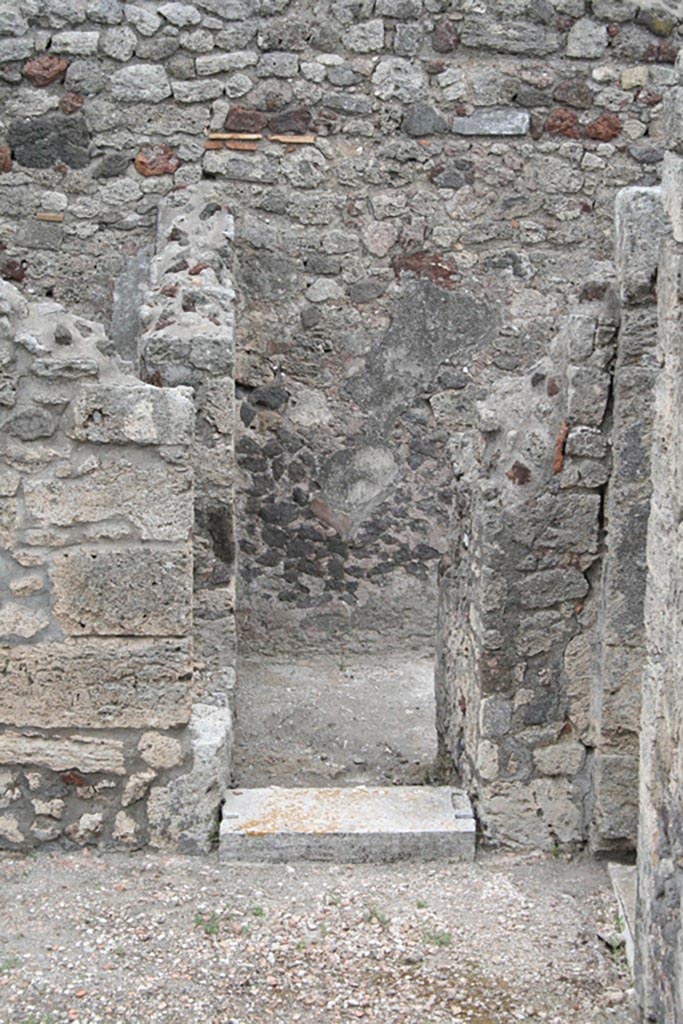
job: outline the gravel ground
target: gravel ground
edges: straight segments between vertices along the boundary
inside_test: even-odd
[[[236,782],[242,787],[281,786],[317,786],[367,784],[410,784],[424,781],[436,756],[434,660],[407,652],[399,655],[328,656],[317,655],[286,662],[262,658],[240,658],[235,696],[236,712],[233,768]]]
[[[480,852],[476,864],[326,865],[219,865],[217,860],[153,854],[103,855],[81,851],[0,858],[0,1020],[5,1024],[97,1024],[253,1024],[257,1022],[339,1024],[360,1020],[372,1024],[508,1024],[524,1021],[552,1024],[624,1024],[631,1021],[629,982],[621,950],[613,950],[596,932],[608,938],[615,932],[615,909],[604,867],[581,857],[568,861],[539,854]]]

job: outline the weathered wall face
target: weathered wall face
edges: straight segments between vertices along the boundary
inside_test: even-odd
[[[2,499],[2,591],[0,597],[0,780],[0,844],[24,847],[61,837],[80,843],[98,841],[140,845],[165,823],[147,819],[148,804],[173,774],[186,770],[191,756],[186,728],[195,697],[192,652],[192,550],[193,494],[190,454],[194,416],[190,391],[164,390],[143,384],[118,369],[101,328],[48,301],[28,303],[13,286],[1,285],[0,475]]]
[[[233,219],[208,181],[174,192],[160,204],[155,251],[150,267],[149,282],[139,314],[141,326],[138,351],[141,378],[161,388],[190,385],[196,410],[191,455],[195,483],[193,545],[194,549],[193,632],[196,653],[203,675],[203,690],[223,703],[233,686],[236,651],[235,628],[234,457],[234,293],[228,269],[232,252]]]
[[[451,435],[476,425],[476,406],[498,378],[523,377],[545,356],[557,320],[604,293],[612,278],[612,196],[622,185],[655,183],[662,148],[658,120],[660,98],[671,83],[678,36],[675,19],[612,0],[477,3],[436,0],[325,0],[311,4],[272,0],[155,5],[31,0],[0,23],[5,141],[0,209],[8,243],[0,269],[100,317],[109,311],[113,278],[131,262],[114,304],[114,335],[125,352],[137,327],[125,298],[135,291],[135,253],[152,246],[156,211],[163,195],[207,176],[235,215],[234,277],[238,296],[237,357],[241,631],[247,644],[429,644],[435,619],[436,565],[444,549],[453,486],[446,446]]]
[[[524,375],[501,380],[478,406],[478,427],[460,438],[452,453],[459,488],[453,523],[453,542],[441,576],[440,651],[437,673],[438,721],[442,751],[456,764],[475,800],[484,832],[491,839],[546,847],[585,840],[595,728],[591,704],[598,610],[594,586],[603,544],[602,491],[609,474],[608,446],[605,428],[618,319],[616,302],[592,303],[559,323],[548,354]]]
[[[683,551],[681,545],[683,438],[683,385],[681,284],[683,268],[683,160],[681,156],[681,121],[677,115],[672,132],[672,152],[666,156],[663,201],[670,220],[658,270],[659,326],[657,352],[660,368],[657,376],[652,458],[652,502],[647,541],[647,579],[646,622],[648,655],[644,677],[640,744],[641,760],[638,865],[638,907],[636,976],[644,1020],[672,1024],[683,1018],[683,692],[681,616],[681,583],[683,579]],[[680,104],[682,91],[677,89],[676,104]]]
[[[231,695],[235,677],[233,477],[234,470],[233,293],[228,271],[232,218],[208,186],[199,185],[163,200],[146,291],[130,298],[139,302],[139,361],[144,383],[132,376],[112,354],[114,346],[97,324],[66,313],[55,302],[27,303],[15,288],[5,283],[2,425],[3,556],[8,582],[0,610],[2,685],[0,689],[1,844],[25,846],[54,839],[134,846],[174,844],[189,850],[208,849],[230,773]]]
[[[592,767],[591,847],[598,852],[622,852],[635,849],[637,835],[639,738],[642,680],[645,662],[644,602],[646,583],[646,539],[651,487],[650,457],[654,403],[653,387],[657,370],[656,346],[657,336],[656,280],[663,223],[660,188],[630,188],[618,193],[615,211],[616,250],[621,319],[612,379],[612,397],[610,419],[611,472],[604,503],[605,549],[600,590],[597,630],[599,650],[591,693],[595,752]]]

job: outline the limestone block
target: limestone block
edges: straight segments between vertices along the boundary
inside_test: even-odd
[[[157,773],[152,769],[147,769],[129,776],[127,780],[124,789],[121,802],[123,808],[127,807],[140,800],[146,795],[152,782],[156,777]]]
[[[559,48],[561,36],[555,30],[520,19],[506,19],[495,16],[488,12],[467,14],[461,37],[461,43],[466,47],[491,49],[498,52],[535,56],[543,56],[555,51]]]
[[[44,800],[36,799],[31,801],[35,814],[45,816],[52,817],[56,819],[61,819],[63,815],[65,806],[65,801],[58,798],[48,800]]]
[[[68,837],[80,845],[84,845],[95,842],[103,828],[103,815],[99,813],[88,813],[81,816],[78,821],[73,823],[65,828],[64,832]]]
[[[498,747],[488,740],[483,740],[479,745],[477,751],[476,769],[480,777],[485,780],[490,781],[496,778],[499,772],[499,756]]]
[[[21,796],[21,792],[17,786],[17,773],[4,769],[0,771],[0,810],[5,810]]]
[[[4,498],[14,496],[19,487],[20,477],[19,473],[8,467],[0,465],[0,497]]]
[[[125,811],[121,811],[115,816],[112,838],[117,841],[128,844],[136,843],[138,834],[138,823],[129,815]]]
[[[13,815],[4,814],[0,816],[0,840],[14,844],[20,844],[24,841],[24,837],[17,820]]]
[[[581,803],[570,780],[559,778],[542,778],[526,783],[495,783],[489,792],[480,794],[479,811],[487,833],[492,840],[500,839],[507,843],[540,848],[551,848],[557,843],[573,843],[583,840],[583,827]]]
[[[43,767],[59,772],[74,770],[87,774],[106,772],[121,775],[125,772],[122,741],[108,738],[74,735],[67,737],[53,736],[45,737],[8,731],[0,734],[0,764],[19,765]]]
[[[596,645],[590,633],[584,632],[574,637],[566,647],[564,659],[567,697],[569,701],[569,717],[580,738],[587,743],[595,743],[595,732],[592,711],[592,699],[597,669]]]
[[[112,444],[189,444],[193,438],[195,411],[189,388],[161,388],[146,384],[92,384],[83,386],[72,402],[71,414],[72,418],[66,433],[78,440]]]
[[[13,547],[15,542],[18,514],[17,504],[15,498],[3,498],[0,502],[0,546],[8,549]]]
[[[50,617],[47,609],[28,605],[16,601],[4,603],[0,608],[0,640],[5,643],[12,639],[30,639],[49,625]]]
[[[683,157],[667,151],[664,158],[662,177],[662,199],[664,208],[669,218],[675,241],[683,243]]]
[[[153,787],[148,800],[148,819],[150,830],[150,844],[154,846],[176,845],[189,852],[208,851],[216,838],[219,808],[230,781],[230,763],[232,744],[232,728],[231,713],[228,708],[199,704],[194,706],[189,728],[192,745],[192,768],[165,785]]]
[[[95,548],[70,548],[54,556],[50,570],[54,599],[54,613],[63,631],[69,635],[175,636],[187,635],[191,628],[192,592],[192,558],[190,548],[153,547],[136,547],[117,550],[99,550]]]
[[[143,760],[154,768],[170,768],[180,763],[183,757],[183,751],[180,742],[174,737],[151,731],[144,733],[138,744],[138,749]]]
[[[25,500],[27,510],[39,526],[71,527],[87,523],[104,524],[109,520],[125,520],[135,528],[142,540],[178,541],[187,539],[191,532],[193,518],[192,473],[187,469],[155,463],[139,464],[120,459],[104,461],[86,475],[56,479],[28,479],[25,483]]]
[[[654,300],[654,289],[660,246],[664,229],[661,189],[657,187],[632,187],[618,191],[615,203],[616,262],[622,300],[627,303],[637,303]]]
[[[634,744],[640,728],[641,694],[645,655],[642,622],[644,591],[640,596],[641,634],[639,645],[629,646],[624,643],[628,639],[626,629],[623,636],[613,618],[609,621],[603,648],[601,712],[601,728],[603,736],[615,736],[614,742],[619,742],[618,753],[625,753]],[[615,595],[607,593],[606,600],[616,599]],[[643,592],[645,582],[643,578]]]
[[[167,728],[186,723],[190,714],[192,675],[190,640],[75,638],[60,642],[14,648],[0,654],[0,721],[13,725],[34,726],[100,728],[104,727]]]

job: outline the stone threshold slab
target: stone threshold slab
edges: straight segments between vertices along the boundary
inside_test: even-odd
[[[223,809],[219,851],[221,861],[251,861],[284,862],[292,860],[310,860],[352,863],[444,859],[458,861],[473,861],[475,851],[475,823],[470,801],[463,791],[448,787],[398,786],[394,787],[355,786],[332,788],[269,788],[234,790],[228,793]]]

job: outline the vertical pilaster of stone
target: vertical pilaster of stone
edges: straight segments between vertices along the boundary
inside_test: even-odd
[[[192,768],[149,794],[150,841],[154,845],[177,844],[189,850],[208,848],[210,830],[216,827],[222,798],[230,779],[231,735],[231,700],[235,677],[234,408],[234,294],[228,267],[234,220],[211,185],[202,185],[168,196],[160,206],[156,250],[151,267],[149,292],[141,312],[140,362],[143,379],[160,387],[182,383],[193,387],[196,417],[192,457],[195,483],[193,639],[200,680],[188,731],[192,749]]]
[[[181,383],[193,386],[196,412],[195,440],[193,454],[195,481],[195,590],[194,597],[195,649],[209,672],[223,674],[232,670],[235,656],[233,482],[234,470],[234,330],[233,291],[228,268],[233,221],[210,187],[201,186],[169,197],[160,205],[156,255],[151,266],[151,287],[141,314],[145,329],[139,342],[142,378],[161,387]]]
[[[650,498],[650,451],[652,439],[653,393],[656,370],[656,276],[663,221],[660,188],[636,188],[622,189],[616,200],[616,259],[622,311],[616,359],[613,372],[611,432],[612,470],[605,496],[604,517],[606,551],[603,563],[599,622],[600,654],[593,695],[594,726],[596,747],[593,763],[591,845],[595,851],[635,849],[638,811],[638,744],[642,677],[645,652],[643,609],[646,574],[645,550]]]
[[[638,903],[636,937],[636,981],[644,1020],[665,1024],[678,1024],[683,1018],[683,541],[680,524],[683,517],[683,179],[683,159],[669,153],[664,174],[664,206],[669,216],[671,234],[663,246],[658,275],[658,362],[652,456],[652,498],[647,540],[647,589],[645,607],[647,661],[642,694],[639,833],[638,844]]]

